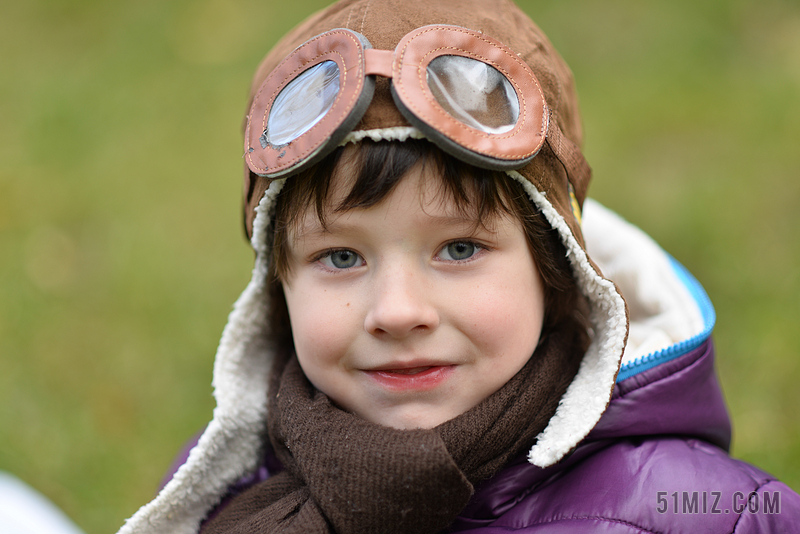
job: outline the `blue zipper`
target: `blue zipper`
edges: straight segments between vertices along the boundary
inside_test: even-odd
[[[704,328],[702,332],[690,338],[674,344],[668,347],[638,358],[621,366],[617,379],[617,383],[637,374],[674,359],[695,349],[708,339],[713,329],[716,319],[715,310],[706,292],[699,282],[691,275],[687,269],[671,256],[667,255],[676,274],[695,300],[701,312],[704,323]]]

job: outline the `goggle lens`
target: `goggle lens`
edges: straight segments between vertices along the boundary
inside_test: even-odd
[[[528,65],[510,49],[478,32],[454,26],[434,25],[419,28],[405,35],[393,50],[375,50],[363,35],[341,27],[318,35],[297,48],[269,73],[254,96],[246,130],[245,158],[251,172],[274,178],[294,172],[319,160],[345,139],[361,119],[372,101],[376,75],[391,79],[391,94],[397,108],[409,123],[448,153],[479,167],[504,170],[520,168],[533,158],[542,146],[548,131],[549,115],[541,86]]]
[[[512,85],[502,73],[492,66],[478,60],[462,56],[442,55],[433,59],[427,66],[427,83],[433,96],[442,108],[455,119],[482,132],[490,134],[501,134],[511,131],[517,124],[519,117],[519,101]]]
[[[270,110],[266,129],[260,139],[262,148],[283,146],[293,141],[308,131],[322,119],[332,107],[340,89],[340,69],[334,61],[326,60],[306,70],[281,90]]]

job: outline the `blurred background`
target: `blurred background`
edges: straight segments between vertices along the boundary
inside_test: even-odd
[[[284,32],[327,1],[190,0],[0,0],[0,469],[13,472],[52,499],[89,534],[112,532],[154,493],[175,452],[212,417],[211,372],[216,345],[232,304],[249,279],[252,254],[241,233],[241,124],[251,74],[266,51]],[[644,229],[693,272],[708,291],[717,309],[718,366],[734,422],[733,454],[778,475],[795,489],[800,489],[800,362],[800,149],[800,4],[792,0],[546,0],[522,2],[575,71],[586,130],[585,152],[596,173],[590,194]]]

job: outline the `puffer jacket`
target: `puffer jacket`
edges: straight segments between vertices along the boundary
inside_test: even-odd
[[[588,249],[606,274],[619,284],[632,314],[630,338],[609,406],[592,432],[558,463],[545,468],[534,466],[522,455],[490,479],[478,486],[472,499],[447,532],[472,532],[476,534],[539,533],[768,533],[800,532],[800,496],[773,476],[728,455],[732,429],[714,367],[714,347],[710,336],[715,320],[714,309],[700,284],[682,267],[639,230],[590,200],[585,207],[584,229]],[[266,456],[259,467],[233,485],[211,515],[223,508],[230,498],[282,469],[274,457]]]
[[[800,531],[800,497],[771,475],[727,455],[731,427],[714,372],[714,347],[708,338],[695,349],[681,352],[680,356],[617,382],[611,403],[598,425],[572,454],[550,468],[540,469],[520,458],[479,488],[450,531],[494,534],[513,532],[548,533],[668,533],[771,533]]]

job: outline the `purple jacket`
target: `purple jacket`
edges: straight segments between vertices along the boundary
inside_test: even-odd
[[[783,533],[800,532],[800,496],[771,475],[727,455],[732,430],[714,368],[714,347],[708,338],[698,348],[618,382],[609,407],[594,430],[567,458],[545,470],[534,466],[522,456],[477,488],[467,507],[447,532],[472,532],[476,534],[601,532],[608,533]],[[270,456],[254,475],[241,480],[231,491],[232,496],[280,471],[280,465]]]
[[[551,533],[603,532],[608,533],[691,533],[800,532],[800,496],[774,477],[743,462],[729,457],[730,424],[713,366],[714,348],[708,339],[697,348],[677,358],[618,382],[608,409],[590,435],[568,457],[546,469],[536,468],[522,457],[478,488],[471,502],[452,526],[451,531],[495,534],[512,532]]]
[[[548,469],[535,468],[523,455],[481,486],[448,532],[472,532],[476,534],[539,533],[728,533],[800,533],[800,496],[771,475],[727,455],[732,430],[714,368],[714,347],[708,338],[700,346],[673,359],[617,382],[609,407],[594,430],[570,455]],[[280,465],[270,456],[254,475],[241,480],[230,492],[235,495],[280,469]]]

